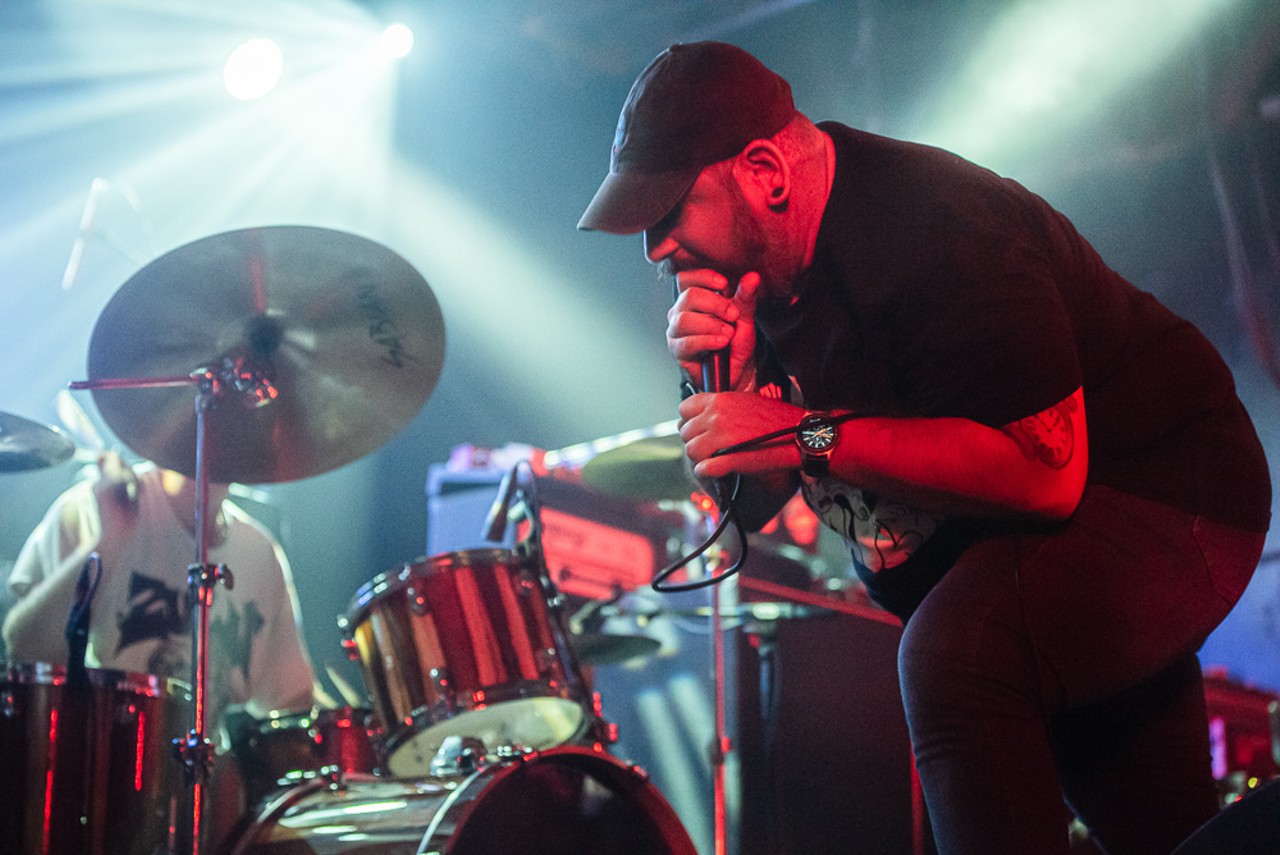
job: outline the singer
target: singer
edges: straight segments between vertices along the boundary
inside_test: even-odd
[[[580,229],[643,235],[646,256],[674,276],[678,295],[668,317],[668,349],[699,392],[682,401],[680,436],[698,477],[746,476],[755,523],[763,523],[796,490],[850,545],[853,567],[875,600],[905,623],[898,661],[901,689],[932,828],[941,854],[1067,853],[1063,798],[1099,844],[1114,853],[1168,853],[1217,811],[1197,648],[1234,605],[1254,572],[1271,516],[1270,480],[1263,452],[1225,363],[1200,331],[1112,271],[1065,217],[1023,186],[943,150],[874,135],[834,122],[815,123],[795,109],[789,84],[745,51],[721,42],[672,45],[639,74],[622,108],[607,176],[579,222]],[[726,348],[730,375],[723,391],[706,391],[700,380],[703,361]]]

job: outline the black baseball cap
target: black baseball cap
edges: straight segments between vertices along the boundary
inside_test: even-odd
[[[723,42],[703,41],[675,44],[656,57],[637,78],[623,106],[611,152],[610,170],[578,223],[578,228],[626,235],[641,232],[660,221],[680,202],[704,167],[737,155],[751,140],[771,137],[787,125],[796,114],[789,83],[743,49]]]

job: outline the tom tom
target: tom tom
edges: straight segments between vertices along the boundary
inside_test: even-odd
[[[230,850],[235,855],[288,851],[292,853],[437,853],[441,855],[581,855],[695,855],[696,850],[674,811],[642,772],[598,751],[567,746],[499,762],[458,777],[412,779],[350,779],[330,786],[318,778],[284,793],[267,806]]]
[[[372,739],[371,711],[349,707],[316,709],[306,713],[275,712],[260,720],[247,715],[229,727],[232,748],[244,779],[248,804],[256,804],[273,791],[296,784],[306,776],[323,771],[373,774],[380,766]]]
[[[542,573],[506,549],[478,549],[426,557],[374,578],[358,591],[343,623],[350,655],[361,667],[375,713],[383,726],[382,745],[391,774],[408,777],[427,773],[429,762],[446,737],[478,737],[490,749],[507,744],[539,749],[563,744],[584,733],[594,720],[592,701],[573,656],[557,596]]]
[[[109,670],[87,670],[87,686],[69,687],[65,667],[45,664],[8,664],[0,674],[0,832],[5,850],[17,853],[123,853],[141,855],[175,852],[189,848],[190,798],[181,764],[175,757],[171,741],[186,733],[191,699],[189,687],[175,680]]]

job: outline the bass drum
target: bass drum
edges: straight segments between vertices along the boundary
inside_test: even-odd
[[[409,780],[359,776],[333,782],[316,778],[284,793],[265,805],[257,821],[228,849],[232,855],[288,855],[344,853],[414,855],[594,855],[696,855],[696,849],[671,807],[640,770],[592,749],[569,746],[498,762],[467,775]]]

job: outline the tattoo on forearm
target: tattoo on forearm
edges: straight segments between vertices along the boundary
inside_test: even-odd
[[[1039,461],[1055,469],[1065,468],[1075,453],[1074,442],[1073,417],[1078,407],[1074,398],[1067,398],[1048,409],[1005,426],[1001,430],[1013,440],[1027,459]]]

